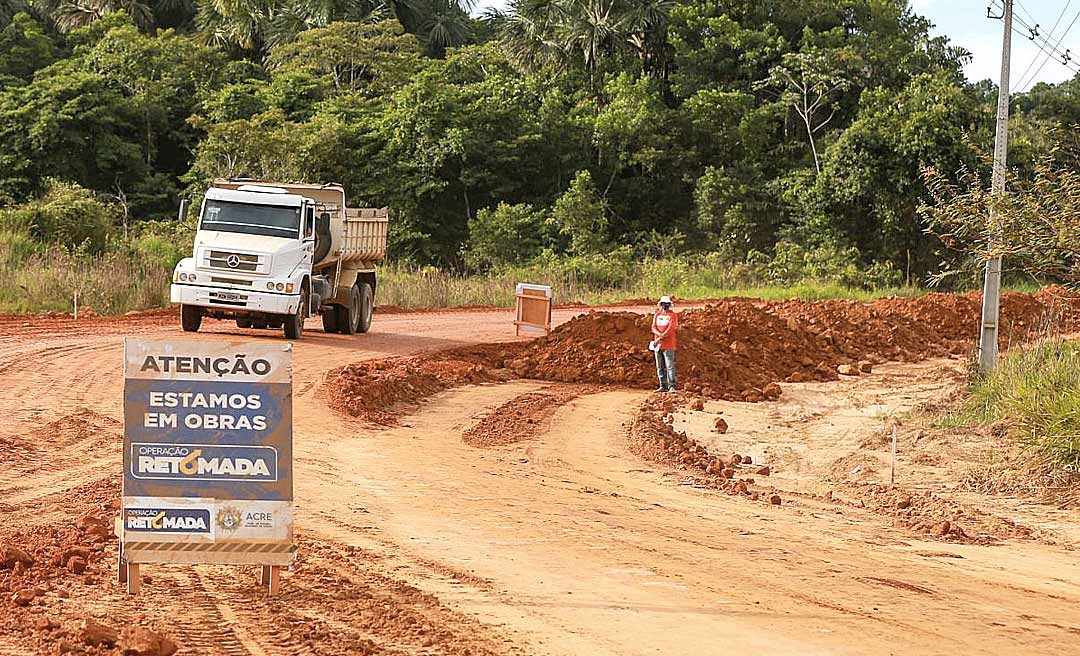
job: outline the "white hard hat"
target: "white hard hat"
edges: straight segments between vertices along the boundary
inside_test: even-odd
[[[666,296],[662,296],[659,300],[658,303],[662,304],[666,303],[669,304],[673,303],[670,297],[665,295]]]

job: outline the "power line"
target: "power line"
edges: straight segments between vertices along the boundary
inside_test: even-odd
[[[1060,59],[1060,63],[1076,71],[1076,65],[1071,63],[1071,50],[1067,49],[1063,52],[1059,49],[1060,44],[1076,19],[1070,25],[1058,40],[1055,45],[1051,46],[1048,39],[1040,33],[1038,23],[1033,27],[1025,21],[1013,14],[1014,23],[1018,23],[1025,29],[1023,30],[1013,25],[1012,31],[1030,41],[1034,42],[1043,54]],[[1002,8],[1000,4],[1002,0],[991,0],[988,9],[988,17],[1000,19],[1000,16],[995,17],[989,14],[990,8]],[[1051,50],[1047,54],[1046,46]]]
[[[1080,18],[1080,10],[1078,10],[1070,23],[1056,43],[1054,48],[1055,52],[1065,37]],[[1029,84],[1034,81],[1049,60],[1049,56],[1043,60],[1042,64],[1038,67],[1027,82]],[[1066,55],[1069,52],[1067,48]]]
[[[1071,3],[1071,0],[1067,0],[1049,33],[1047,38],[1052,40],[1062,19]],[[1032,58],[1027,67],[1019,77],[1021,81],[1017,86],[1018,89],[1024,87],[1024,81],[1037,60],[1040,58],[1038,54]],[[1040,49],[1040,54],[1045,54],[1041,51]]]
[[[1032,23],[1036,24],[1036,28],[1038,25],[1037,20],[1033,17],[1019,0],[1014,0],[1015,5],[1020,7],[1021,11],[1030,19]],[[1019,21],[1022,20],[1015,17],[1014,14],[1014,19]]]
[[[1060,45],[1072,27],[1080,17],[1079,10],[1064,32],[1052,46],[1048,39],[1038,32],[1038,23],[1033,27],[1021,18],[1013,15],[1014,21],[1020,24],[1024,29],[1012,25],[1012,31],[1018,35],[1035,43],[1045,58],[1039,68],[1030,79],[1034,80],[1050,58],[1053,58],[1075,74],[1080,72],[1080,67],[1072,61],[1071,49],[1066,49],[1063,53],[1060,49]],[[987,12],[989,17],[1000,19],[1000,16],[993,16],[990,12],[991,7],[1004,10],[1004,6],[1000,4],[1002,0],[991,0]]]

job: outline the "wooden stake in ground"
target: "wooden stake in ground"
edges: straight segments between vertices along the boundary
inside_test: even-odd
[[[896,461],[897,441],[897,432],[895,424],[892,428],[891,462],[890,481],[891,484],[895,484]]]

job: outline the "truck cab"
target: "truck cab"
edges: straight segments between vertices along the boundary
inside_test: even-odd
[[[344,203],[344,190],[338,185],[307,185],[218,180],[204,195],[191,257],[181,260],[175,268],[170,300],[181,305],[181,323],[184,331],[197,332],[204,317],[235,320],[238,327],[282,329],[288,339],[301,339],[305,319],[320,313],[327,332],[367,332],[373,310],[375,282],[373,263],[385,253],[386,210],[348,210]]]

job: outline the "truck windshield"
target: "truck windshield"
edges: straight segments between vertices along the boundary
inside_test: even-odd
[[[300,207],[286,207],[256,204],[237,203],[217,200],[207,200],[205,206],[200,229],[242,233],[276,237],[299,238]]]

